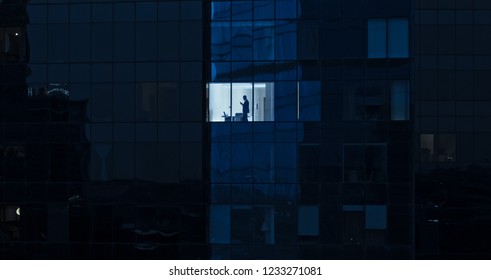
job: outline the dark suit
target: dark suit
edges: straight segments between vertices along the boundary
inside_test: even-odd
[[[248,122],[246,121],[248,121],[249,105],[249,101],[246,99],[242,105],[243,106],[242,111],[243,116],[242,117],[242,121]]]

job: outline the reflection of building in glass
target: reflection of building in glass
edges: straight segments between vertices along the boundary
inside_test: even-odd
[[[2,0],[0,4],[0,258],[36,258],[249,259],[330,259],[485,258],[491,253],[489,205],[490,120],[491,19],[489,1],[467,0],[446,1],[376,0],[322,1],[312,0],[203,1],[199,0],[147,1],[26,1]]]

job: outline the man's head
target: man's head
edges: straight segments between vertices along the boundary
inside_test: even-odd
[[[247,96],[245,94],[243,97],[243,100],[247,100]]]

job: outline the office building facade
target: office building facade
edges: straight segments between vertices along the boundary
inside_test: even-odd
[[[0,256],[4,258],[161,259],[388,259],[486,257],[488,159],[488,69],[490,1],[332,0],[197,1],[61,0],[0,1],[1,120],[0,165]],[[455,235],[472,232],[472,237],[455,245]]]

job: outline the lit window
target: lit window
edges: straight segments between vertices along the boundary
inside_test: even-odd
[[[263,82],[261,83],[212,83],[208,84],[208,120],[211,122],[237,122],[242,121],[246,122],[251,121],[259,122],[264,121],[274,121],[274,84],[270,82]]]

